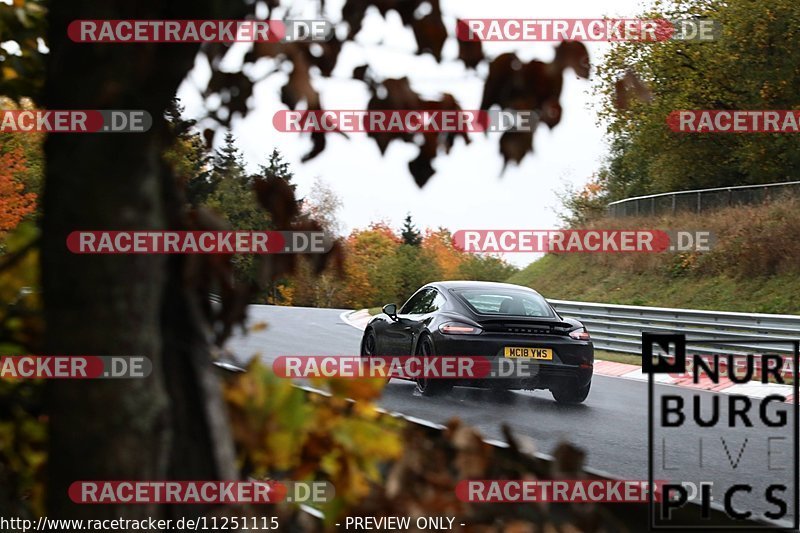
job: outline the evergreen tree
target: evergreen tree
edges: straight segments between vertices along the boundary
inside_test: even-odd
[[[294,174],[291,170],[288,162],[284,161],[283,157],[277,148],[273,148],[273,152],[270,154],[267,165],[260,165],[259,174],[251,177],[251,179],[261,179],[278,178],[287,182],[295,193],[297,185],[292,182]],[[298,198],[296,201],[301,212],[302,210],[303,198]]]
[[[212,170],[213,158],[209,155],[201,134],[193,129],[196,124],[195,120],[186,120],[182,117],[184,109],[176,97],[171,102],[165,112],[165,117],[176,138],[172,146],[166,150],[164,156],[167,162],[172,165],[176,178],[184,182],[187,201],[194,206],[198,206],[206,202],[218,185],[218,177]]]
[[[408,213],[405,219],[401,234],[403,243],[408,245],[417,247],[421,245],[422,241],[422,236],[420,232],[413,224],[411,215]]]
[[[241,154],[235,143],[235,138],[231,132],[227,132],[224,139],[224,143],[222,147],[216,151],[213,164],[213,172],[218,175],[221,179],[241,179],[245,173],[243,159]]]
[[[267,165],[260,165],[260,173],[263,178],[278,177],[290,183],[294,175],[289,167],[289,163],[283,160],[283,157],[280,153],[277,148],[273,148],[273,152],[270,154]],[[292,188],[294,191],[296,185],[292,183]]]
[[[292,182],[294,175],[289,166],[288,162],[284,161],[283,157],[277,148],[273,148],[266,165],[260,165],[259,174],[251,177],[251,179],[270,179],[277,178],[286,181],[290,186],[293,191],[296,191],[296,184]],[[278,289],[279,286],[289,286],[292,282],[287,278],[282,278],[271,283],[268,289],[268,303],[278,304],[282,303]],[[303,198],[296,199],[299,211],[302,211]]]

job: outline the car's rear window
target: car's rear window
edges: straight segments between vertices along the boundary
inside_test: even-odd
[[[472,310],[480,314],[535,317],[555,317],[552,309],[543,297],[535,293],[522,290],[508,289],[455,289],[454,292],[463,298]]]

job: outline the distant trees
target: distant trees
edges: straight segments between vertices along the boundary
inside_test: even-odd
[[[601,117],[607,121],[611,150],[601,176],[609,200],[645,194],[701,188],[774,182],[797,179],[797,169],[800,164],[800,147],[794,134],[763,134],[676,133],[667,128],[666,119],[670,112],[683,109],[754,110],[763,109],[785,110],[797,108],[797,88],[800,84],[800,49],[796,45],[800,32],[800,4],[795,0],[774,0],[766,3],[749,0],[671,0],[656,2],[655,9],[645,17],[670,19],[709,18],[721,26],[721,35],[713,41],[693,42],[672,40],[644,45],[633,42],[614,42],[598,72],[601,82],[598,89],[602,98]]]
[[[465,253],[454,248],[450,232],[446,229],[420,231],[409,212],[397,232],[384,222],[373,223],[366,228],[356,229],[340,242],[344,252],[343,276],[330,273],[315,274],[310,258],[301,256],[292,275],[275,281],[257,297],[256,303],[321,307],[370,307],[392,302],[402,303],[420,286],[433,280],[452,279],[503,281],[517,270],[499,258]],[[222,146],[212,153],[207,150],[202,136],[193,128],[194,123],[181,118],[182,109],[176,101],[165,114],[178,139],[164,156],[183,183],[187,200],[192,206],[209,208],[222,216],[233,230],[272,230],[270,215],[260,208],[252,192],[255,182],[273,177],[283,179],[294,191],[293,171],[277,149],[273,149],[266,164],[255,174],[248,174],[234,135],[227,133]],[[342,232],[338,212],[343,206],[341,198],[318,176],[308,194],[298,202],[302,219],[314,221],[334,239]],[[257,278],[253,256],[237,255],[232,259],[237,278],[247,284]]]
[[[317,221],[323,226],[324,230],[328,232],[332,235],[339,235],[342,229],[341,224],[337,217],[337,213],[343,206],[342,202],[333,189],[319,177],[316,177],[309,194],[304,197],[301,204],[301,210],[308,217]]]
[[[759,2],[750,0],[660,0],[642,17],[675,20],[707,18],[719,25],[721,33],[715,40],[696,42],[669,40],[644,46],[634,42],[614,42],[597,71],[600,81],[597,88],[601,101],[599,113],[608,130],[609,152],[603,165],[583,188],[565,190],[561,198],[565,211],[561,218],[570,227],[579,227],[603,215],[608,202],[629,197],[663,192],[797,180],[797,169],[800,164],[800,146],[792,134],[766,134],[676,133],[667,126],[667,117],[675,110],[788,110],[797,108],[797,88],[800,83],[800,49],[794,44],[800,35],[800,4],[794,0]]]
[[[373,223],[368,228],[354,230],[346,240],[346,252],[345,274],[348,282],[346,301],[352,307],[378,306],[380,302],[386,303],[395,300],[398,293],[398,272],[392,260],[402,241],[386,223]]]
[[[325,272],[315,276],[312,262],[306,257],[300,256],[295,274],[288,282],[288,287],[284,290],[291,290],[291,301],[284,299],[283,304],[317,307],[334,307],[341,304],[347,281],[340,276]],[[303,217],[314,220],[332,237],[337,237],[341,230],[341,224],[337,216],[338,211],[342,206],[342,201],[338,196],[320,177],[316,177],[310,191],[302,200],[300,206]]]
[[[233,230],[261,231],[274,229],[269,215],[259,204],[253,192],[256,181],[276,177],[288,182],[293,191],[296,187],[290,167],[278,150],[273,148],[265,165],[261,165],[257,173],[248,173],[243,157],[231,132],[226,133],[222,146],[213,152],[209,151],[201,134],[194,128],[195,122],[181,118],[183,110],[178,101],[174,100],[165,115],[178,140],[164,153],[165,160],[172,165],[174,173],[182,183],[187,202],[194,207],[202,207],[214,210]],[[235,255],[232,260],[237,278],[242,282],[251,283],[256,280],[255,262],[253,256]],[[280,280],[266,289],[259,297],[262,303],[268,300],[272,303],[291,303],[292,291],[288,291],[287,280]]]
[[[216,151],[213,160],[209,180],[213,187],[202,204],[218,212],[229,222],[233,229],[242,230],[268,230],[271,226],[269,215],[260,208],[253,193],[253,181],[264,178],[260,175],[247,175],[242,155],[235,143],[235,139],[231,133],[227,133],[222,147]],[[286,179],[291,179],[291,173]]]
[[[399,236],[385,223],[375,223],[363,230],[354,230],[346,240],[346,274],[343,298],[337,307],[373,307],[392,302],[401,304],[418,288],[426,283],[437,280],[454,279],[504,281],[518,269],[499,258],[462,252],[453,246],[451,233],[446,229],[429,230],[419,234],[419,245],[409,245],[401,235],[413,227],[408,216]]]
[[[587,224],[592,220],[601,217],[605,214],[610,194],[606,188],[607,170],[600,175],[593,176],[582,188],[576,189],[569,185],[559,196],[563,209],[559,214],[559,218],[569,227],[581,227]]]
[[[487,281],[505,281],[518,270],[518,269],[499,258],[490,255],[482,256],[472,254],[464,257],[458,269],[458,278],[464,280]]]

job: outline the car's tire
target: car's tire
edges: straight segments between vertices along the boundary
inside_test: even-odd
[[[572,404],[579,404],[584,402],[588,396],[591,386],[591,379],[585,386],[579,387],[575,386],[574,383],[566,382],[555,385],[550,389],[552,395],[557,403]]]
[[[376,347],[377,345],[374,330],[368,329],[365,333],[361,343],[360,356],[365,357],[376,355]]]
[[[436,396],[448,393],[452,390],[453,385],[450,381],[439,378],[426,378],[422,377],[414,380],[416,393],[428,397]],[[426,357],[435,355],[435,350],[432,340],[429,336],[425,335],[418,342],[416,353],[417,357]]]
[[[374,330],[370,329],[366,331],[361,343],[360,353],[361,357],[371,357],[376,355],[377,349],[377,341]],[[387,376],[386,380],[387,384],[392,378]]]

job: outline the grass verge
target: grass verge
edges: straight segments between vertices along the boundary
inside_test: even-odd
[[[591,224],[590,229],[650,229],[696,231],[709,231],[716,238],[712,248],[707,252],[621,253],[571,253],[549,254],[510,277],[508,282],[532,287],[548,298],[633,305],[763,313],[800,314],[800,248],[793,237],[800,234],[800,199],[789,198],[762,205],[731,207],[708,213],[683,213],[667,216],[599,220]]]

